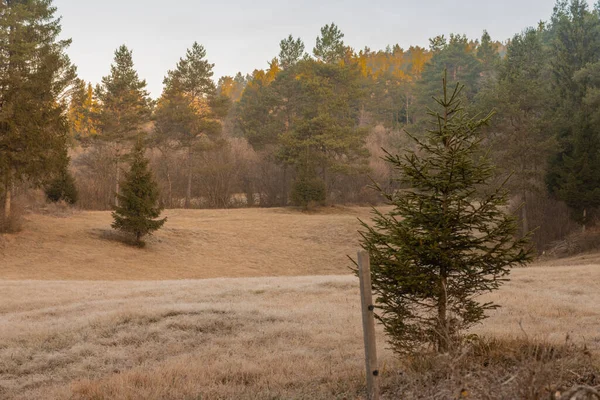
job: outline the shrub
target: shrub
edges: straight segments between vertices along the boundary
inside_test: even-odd
[[[65,171],[54,179],[46,186],[45,191],[46,198],[51,202],[57,203],[62,200],[71,205],[76,203],[78,198],[78,193],[73,176],[67,171]]]
[[[291,195],[291,199],[294,205],[301,206],[306,208],[315,203],[323,204],[326,199],[326,187],[325,183],[322,179],[315,177],[310,178],[308,177],[299,177],[293,184]]]

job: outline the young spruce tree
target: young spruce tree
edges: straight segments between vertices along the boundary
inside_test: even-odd
[[[491,116],[481,119],[468,118],[464,113],[459,100],[462,87],[458,85],[448,91],[444,76],[442,99],[435,99],[441,110],[437,112],[429,110],[433,127],[423,140],[410,136],[416,144],[416,150],[401,156],[388,154],[386,159],[400,174],[399,180],[406,189],[388,194],[377,188],[394,208],[387,214],[374,210],[373,227],[363,222],[362,247],[371,255],[372,285],[377,298],[378,318],[383,324],[391,345],[398,352],[417,352],[426,344],[432,345],[440,352],[447,352],[457,345],[462,331],[485,318],[485,311],[498,306],[489,302],[482,303],[477,300],[478,295],[498,288],[513,266],[522,265],[530,261],[527,239],[515,239],[516,221],[504,212],[503,207],[507,202],[507,192],[504,187],[489,188],[493,168],[486,158],[479,155],[481,137],[478,133],[479,128],[487,123]],[[485,194],[480,194],[480,187],[486,187]]]
[[[114,221],[112,224],[112,228],[135,235],[136,242],[140,247],[144,244],[142,240],[143,237],[162,227],[167,218],[158,219],[162,210],[157,204],[158,203],[159,193],[157,185],[153,179],[152,174],[148,167],[148,162],[143,155],[145,150],[142,140],[139,138],[131,154],[131,166],[129,172],[125,174],[125,178],[122,183],[121,192],[118,196],[119,198],[119,205],[112,214]]]

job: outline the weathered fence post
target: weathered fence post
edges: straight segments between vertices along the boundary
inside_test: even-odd
[[[357,256],[359,274],[362,315],[365,353],[367,386],[367,400],[379,400],[379,386],[378,377],[379,373],[377,365],[374,313],[374,308],[371,287],[371,280],[369,255],[363,251],[359,251]]]

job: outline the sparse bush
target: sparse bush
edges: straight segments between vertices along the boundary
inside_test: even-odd
[[[301,206],[306,208],[314,204],[323,204],[326,199],[326,187],[325,183],[322,179],[315,177],[299,177],[293,184],[291,195],[291,199],[294,205]]]
[[[35,212],[45,215],[62,218],[63,217],[68,217],[74,215],[74,210],[71,204],[68,203],[63,200],[56,202],[46,203],[44,207],[41,207],[35,210]]]
[[[584,232],[579,230],[573,232],[562,239],[554,242],[550,245],[547,254],[552,256],[561,257],[567,257],[586,252],[597,251],[600,247],[600,228],[595,227]]]

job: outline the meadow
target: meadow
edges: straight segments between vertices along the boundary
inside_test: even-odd
[[[168,211],[168,225],[139,250],[124,243],[109,230],[110,214],[101,212],[74,212],[68,215],[29,215],[23,233],[0,238],[0,399],[360,399],[364,389],[364,363],[358,280],[350,273],[348,255],[353,255],[358,247],[357,217],[368,218],[368,208],[330,208],[310,214],[285,209]],[[532,267],[515,269],[510,280],[500,291],[486,296],[503,306],[472,332],[505,344],[486,344],[486,362],[499,359],[493,348],[510,343],[536,353],[526,375],[508,367],[501,375],[493,369],[497,390],[519,390],[529,378],[541,380],[546,372],[567,382],[590,382],[588,361],[570,358],[583,346],[593,359],[600,350],[600,255],[589,254],[567,259],[537,261]],[[459,398],[465,387],[475,394],[487,382],[475,373],[458,375],[439,384],[432,378],[427,381],[434,396],[405,394],[418,385],[418,361],[399,358],[386,348],[383,332],[378,326],[379,353],[384,398]],[[545,359],[538,344],[543,343],[552,355]],[[472,394],[472,398],[508,398],[496,391],[497,397]],[[547,387],[545,395],[560,388]],[[563,353],[559,361],[551,358]]]

